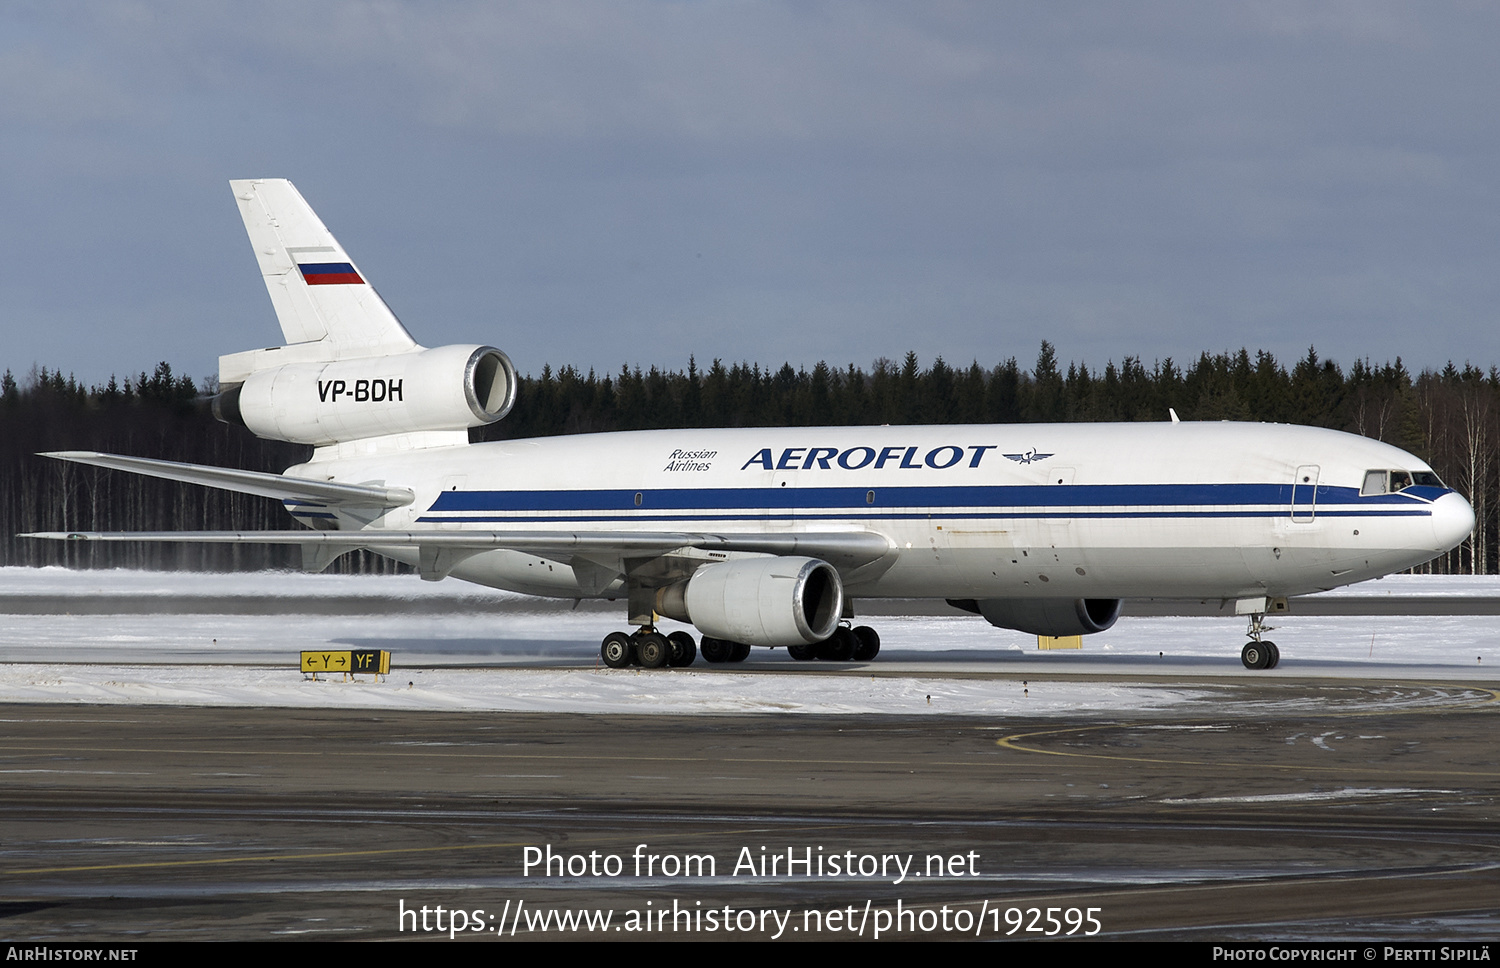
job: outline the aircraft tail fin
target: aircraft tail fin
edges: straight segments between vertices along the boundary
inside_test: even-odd
[[[303,347],[299,357],[334,360],[404,353],[419,347],[292,183],[284,179],[231,180],[231,186],[287,344],[317,344]]]
[[[359,442],[359,448],[447,447],[468,443],[467,429],[498,421],[511,409],[518,380],[512,362],[495,347],[463,344],[428,349],[415,342],[294,186],[285,179],[232,180],[231,186],[287,343],[225,355],[219,358],[219,391],[213,406],[221,421],[243,425],[262,438],[311,444],[318,448]]]

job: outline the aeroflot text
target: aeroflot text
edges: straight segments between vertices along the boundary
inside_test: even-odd
[[[918,458],[919,446],[889,446],[878,449],[868,446],[857,446],[841,450],[834,447],[784,448],[777,457],[772,448],[762,449],[743,464],[741,470],[756,466],[766,470],[832,470],[834,464],[845,470],[857,470],[870,466],[880,470],[891,464],[902,469],[947,469],[966,461],[967,468],[977,468],[988,451],[996,450],[998,445],[946,445],[931,448]]]

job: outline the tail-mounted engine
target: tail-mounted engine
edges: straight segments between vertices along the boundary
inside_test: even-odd
[[[316,445],[413,432],[463,430],[496,422],[508,413],[516,400],[517,374],[505,353],[491,346],[453,345],[401,354],[326,362],[297,362],[256,370],[239,383],[227,385],[214,400],[214,414],[223,422],[245,426],[259,437]]]

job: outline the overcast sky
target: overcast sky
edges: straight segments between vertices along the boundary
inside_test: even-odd
[[[684,367],[688,359],[869,365],[875,357],[1032,362],[1044,337],[1065,361],[1192,359],[1201,351],[1268,348],[1289,363],[1314,343],[1325,358],[1404,358],[1412,367],[1500,363],[1497,255],[1500,8],[1493,4],[1348,2],[920,3],[701,2],[379,3],[50,2],[0,5],[0,255],[0,369],[61,368],[91,382],[169,362],[196,377],[214,374],[217,354],[281,342],[227,183],[231,177],[290,177],[421,343],[492,342],[532,374],[548,363],[617,370],[622,363]]]

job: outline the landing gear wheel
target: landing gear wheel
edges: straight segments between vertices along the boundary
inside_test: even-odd
[[[1247,633],[1251,640],[1242,651],[1242,662],[1247,669],[1265,670],[1275,668],[1279,663],[1279,650],[1274,643],[1262,637],[1266,632],[1271,631],[1272,627],[1264,624],[1264,613],[1251,613]]]
[[[700,651],[704,659],[711,663],[722,663],[730,660],[734,643],[704,635],[701,640]]]
[[[859,642],[852,630],[847,627],[841,626],[835,630],[834,635],[818,644],[818,652],[819,658],[829,661],[848,661],[852,659]]]
[[[880,650],[880,639],[878,634],[873,628],[866,626],[859,626],[852,630],[858,642],[852,656],[855,661],[871,661],[877,656]]]
[[[817,657],[817,650],[815,645],[803,644],[788,646],[788,652],[792,659],[802,661],[811,660]]]
[[[698,650],[692,635],[683,631],[674,631],[666,637],[671,650],[669,665],[673,667],[685,667],[691,665],[697,656]]]
[[[612,632],[604,638],[601,644],[601,657],[606,666],[617,669],[628,667],[632,661],[634,649],[630,636],[622,632]]]
[[[1242,650],[1242,664],[1248,669],[1260,670],[1269,668],[1272,654],[1271,650],[1272,644],[1264,642],[1256,642],[1252,641],[1244,646]]]
[[[636,653],[642,666],[646,668],[661,668],[666,666],[671,656],[671,648],[665,636],[655,632],[645,632],[637,635],[635,641]]]
[[[751,646],[744,643],[733,643],[732,650],[729,661],[738,663],[743,661],[748,658],[751,652]]]

